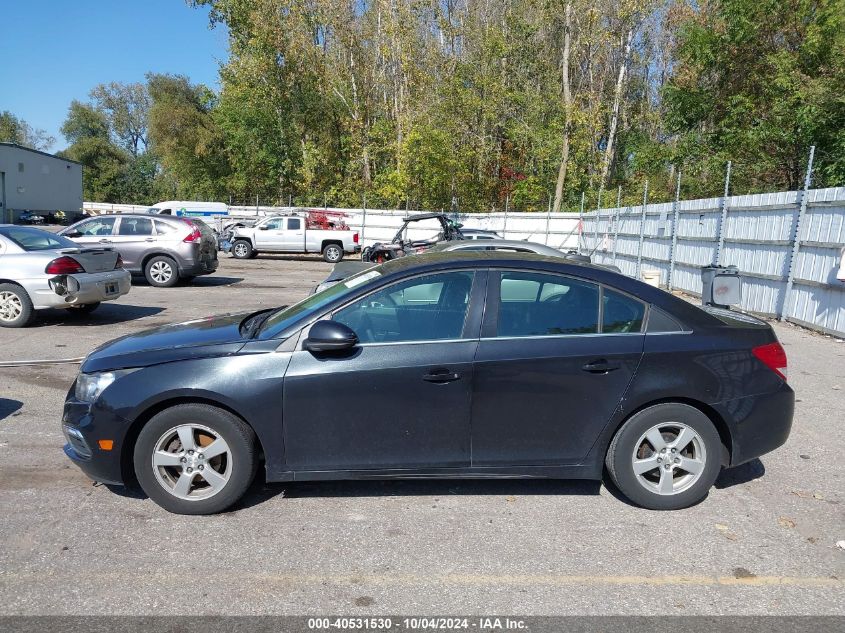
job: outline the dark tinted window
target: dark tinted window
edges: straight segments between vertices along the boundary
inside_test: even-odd
[[[123,217],[121,220],[118,231],[118,235],[125,236],[148,236],[152,235],[152,220],[145,218],[131,218]]]
[[[609,289],[605,288],[603,292],[603,325],[602,332],[607,333],[618,333],[641,332],[646,306],[641,302]]]
[[[503,272],[501,278],[497,336],[536,336],[598,333],[598,320],[599,291],[597,285],[563,276],[540,273]]]
[[[680,332],[685,330],[678,321],[659,308],[652,306],[649,315],[647,328],[647,332]]]
[[[290,230],[299,230],[301,225],[301,220],[298,218],[292,218],[288,220],[288,224],[287,228]]]
[[[461,271],[428,275],[401,282],[379,290],[336,312],[333,318],[354,330],[362,343],[429,341],[461,338],[467,311],[474,273]]]

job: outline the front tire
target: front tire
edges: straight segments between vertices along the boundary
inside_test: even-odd
[[[694,407],[678,403],[662,403],[647,408],[635,414],[616,433],[607,452],[606,465],[611,478],[621,492],[635,504],[653,510],[672,510],[686,508],[699,502],[707,496],[721,469],[722,443],[716,428],[706,415]]]
[[[154,416],[141,430],[135,446],[133,459],[135,472],[139,483],[146,494],[161,507],[173,513],[193,515],[211,514],[223,511],[241,499],[254,478],[258,461],[255,436],[251,428],[230,412],[205,404],[182,404],[167,409]]]
[[[336,244],[329,244],[324,247],[322,254],[325,261],[329,263],[336,263],[342,260],[344,253],[343,248]]]
[[[238,259],[248,259],[252,258],[254,250],[251,243],[247,240],[239,239],[234,242],[231,249],[232,256]]]
[[[20,328],[25,327],[31,323],[34,317],[34,309],[30,298],[27,292],[22,287],[15,284],[6,283],[0,285],[0,326],[11,328]]]

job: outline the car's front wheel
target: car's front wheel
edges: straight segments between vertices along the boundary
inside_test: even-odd
[[[150,498],[168,511],[180,514],[211,514],[225,510],[241,498],[253,480],[257,464],[256,440],[252,429],[232,413],[206,404],[184,404],[171,407],[155,415],[141,430],[134,449],[134,468],[139,484]]]
[[[638,505],[652,510],[671,510],[684,508],[696,504],[706,497],[721,470],[722,444],[718,432],[709,418],[696,408],[681,403],[661,403],[639,411],[622,426],[612,440],[606,458],[606,465],[613,482],[626,497]]]

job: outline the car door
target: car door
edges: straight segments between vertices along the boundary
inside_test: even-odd
[[[336,311],[332,317],[356,331],[360,341],[350,354],[315,354],[301,349],[294,352],[284,382],[284,422],[286,461],[292,470],[428,469],[466,467],[470,466],[470,415],[473,377],[473,359],[477,346],[486,273],[467,270],[434,273],[400,281],[372,292]]]
[[[622,399],[642,356],[644,336],[641,332],[646,305],[633,298],[586,280],[546,272],[501,270],[490,274],[484,325],[475,362],[472,419],[472,466],[577,464],[586,455]]]
[[[116,218],[112,217],[94,217],[62,231],[60,233],[77,243],[84,246],[111,246]]]
[[[273,218],[256,227],[254,234],[255,244],[258,249],[273,250],[284,250],[285,231],[284,224],[286,218]]]
[[[156,241],[153,228],[153,219],[130,216],[120,217],[115,233],[112,238],[114,248],[119,252],[124,262],[125,268],[129,270],[140,270],[145,253],[153,249]]]
[[[291,252],[303,252],[305,249],[305,228],[302,218],[296,217],[291,217],[286,219],[286,230],[282,236],[283,250]]]

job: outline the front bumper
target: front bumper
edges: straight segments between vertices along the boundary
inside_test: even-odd
[[[71,393],[65,403],[62,420],[62,429],[67,442],[63,448],[65,455],[79,467],[88,477],[98,482],[115,485],[124,485],[124,478],[122,456],[125,440],[130,426],[129,422],[104,409],[100,409],[75,399]],[[100,447],[99,440],[112,440],[111,450],[105,450]]]
[[[27,288],[35,309],[70,307],[76,305],[83,305],[114,300],[128,293],[131,288],[131,274],[123,269],[98,273],[88,273],[72,275],[61,275],[53,277],[45,277],[43,282],[34,287]]]

